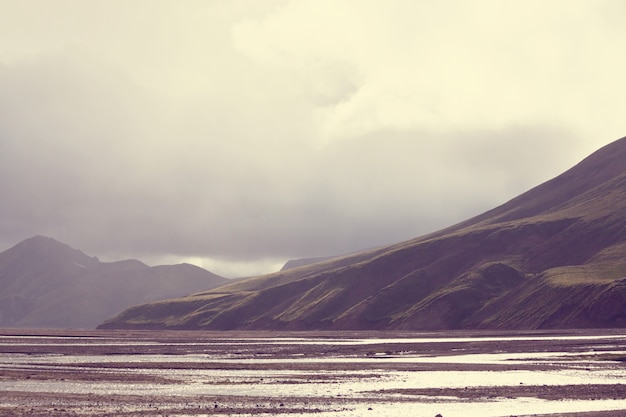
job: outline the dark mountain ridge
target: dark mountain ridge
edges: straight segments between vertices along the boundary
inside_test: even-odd
[[[520,328],[626,327],[626,137],[602,148],[566,172],[490,211],[435,233],[393,245],[242,281],[189,297],[133,307],[102,325],[108,328],[300,329],[419,329]]]
[[[185,264],[179,265],[150,267],[137,260],[126,260],[115,262],[102,262],[51,238],[36,236],[20,243],[0,254],[0,327],[92,328],[107,318],[135,304],[186,295],[224,284],[227,280],[195,266]]]

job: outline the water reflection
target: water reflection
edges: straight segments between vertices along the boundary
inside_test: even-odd
[[[626,336],[614,335],[508,336],[438,338],[434,337],[372,338],[243,338],[183,341],[132,340],[65,338],[61,341],[56,339],[5,337],[0,345],[14,352],[47,346],[52,351],[59,346],[96,347],[137,346],[139,351],[147,346],[185,348],[192,353],[168,354],[95,354],[75,353],[0,353],[0,371],[22,372],[25,377],[0,379],[0,391],[20,391],[36,393],[62,393],[116,395],[185,396],[241,396],[276,398],[308,398],[320,401],[342,401],[338,411],[328,411],[316,415],[345,417],[362,416],[366,410],[369,416],[427,415],[462,416],[502,416],[515,414],[556,413],[626,409],[626,399],[575,400],[541,399],[530,396],[467,399],[449,395],[444,396],[411,394],[410,390],[437,388],[469,389],[483,387],[560,386],[602,385],[619,384],[626,376],[626,369],[621,362],[605,359],[611,355],[615,357],[626,356]],[[314,351],[316,346],[385,346],[386,352],[347,351],[318,357],[300,352],[277,357],[258,346],[294,346],[305,346]],[[122,375],[116,381],[110,382],[96,377],[92,380],[64,379],[55,374],[82,372]],[[525,350],[517,342],[548,342],[568,341],[563,351],[545,351],[533,349]],[[421,352],[419,346],[427,344],[452,344],[462,344],[448,349]],[[499,342],[497,351],[475,350],[475,343]],[[457,369],[458,364],[482,365],[475,370]],[[415,345],[408,351],[395,352],[395,346]],[[123,382],[123,375],[140,376],[134,380]],[[421,368],[426,364],[440,364],[440,368]],[[25,376],[39,374],[47,376],[33,379]],[[311,416],[310,412],[304,412],[293,416]],[[207,346],[211,353],[202,353]]]

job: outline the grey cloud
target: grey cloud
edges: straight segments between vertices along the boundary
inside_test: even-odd
[[[601,19],[591,14],[589,25],[595,31],[579,52],[593,55],[564,75],[563,61],[540,61],[546,51],[573,50],[570,40],[549,24],[558,7],[554,6],[539,21],[553,44],[537,49],[515,30],[525,27],[512,14],[503,19],[481,2],[481,22],[464,19],[473,7],[458,8],[444,28],[417,27],[410,13],[403,13],[402,24],[394,31],[398,9],[391,8],[379,19],[377,3],[345,3],[326,32],[311,33],[303,28],[318,27],[335,2],[315,2],[315,20],[310,21],[312,2],[234,3],[102,2],[92,8],[88,3],[67,1],[48,6],[53,22],[44,15],[33,17],[20,5],[5,8],[13,17],[0,16],[0,235],[0,248],[36,234],[49,235],[98,256],[160,259],[213,258],[235,263],[333,255],[411,238],[478,214],[562,172],[602,145],[619,137],[621,104],[608,95],[620,96],[622,70],[613,57],[624,31],[614,24],[604,33],[605,7]],[[493,46],[489,33],[473,30],[481,25],[503,35]],[[518,44],[532,60],[523,60],[507,45]],[[473,55],[469,67],[457,65],[457,56]],[[457,43],[456,23],[470,38]],[[567,13],[582,19],[590,5]],[[578,26],[570,25],[562,33],[577,33]],[[432,34],[443,36],[440,43],[432,43]]]
[[[532,186],[531,180],[543,180],[551,159],[571,137],[554,129],[545,128],[436,134],[425,131],[381,131],[320,146],[268,135],[289,135],[287,127],[263,131],[259,120],[234,120],[235,108],[227,121],[214,116],[215,103],[207,102],[204,111],[178,113],[177,103],[153,105],[153,95],[126,80],[112,79],[84,69],[91,61],[43,61],[29,68],[4,68],[0,82],[7,94],[1,99],[3,111],[0,191],[6,198],[0,210],[0,232],[6,245],[33,234],[49,234],[99,254],[120,253],[149,255],[215,256],[238,260],[333,255],[410,238],[461,220]],[[529,166],[538,174],[527,176]],[[277,116],[265,111],[268,118]]]

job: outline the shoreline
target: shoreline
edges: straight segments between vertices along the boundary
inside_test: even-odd
[[[351,416],[358,412],[374,417],[387,408],[430,404],[434,407],[457,403],[496,402],[502,399],[533,399],[551,401],[616,401],[626,398],[626,384],[606,383],[492,385],[461,387],[404,387],[387,382],[391,375],[425,375],[460,372],[498,374],[540,372],[557,372],[564,369],[585,370],[590,376],[598,369],[609,366],[617,372],[625,371],[624,354],[616,353],[615,346],[626,346],[626,334],[620,330],[591,330],[532,332],[365,332],[277,332],[73,331],[49,329],[0,329],[0,385],[0,415],[8,417],[37,416],[119,416],[284,415],[301,416],[316,415]],[[464,363],[466,357],[497,354],[543,356],[551,352],[567,353],[557,360],[529,360]],[[336,390],[350,384],[358,384],[360,380],[371,381],[362,391],[329,395],[306,395],[271,393],[286,388],[307,393],[312,386]],[[514,414],[520,416],[614,417],[626,415],[626,406],[619,410],[537,414]],[[588,353],[588,336],[592,338],[593,356]],[[109,394],[100,392],[108,387],[113,388]],[[241,396],[249,387],[250,393]],[[192,394],[199,390],[205,394]]]

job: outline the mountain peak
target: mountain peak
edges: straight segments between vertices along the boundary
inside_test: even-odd
[[[493,224],[512,221],[547,214],[553,215],[560,211],[562,212],[578,205],[581,198],[587,193],[612,181],[623,179],[626,174],[626,136],[601,148],[584,159],[570,169],[550,180],[545,182],[493,209],[442,231],[447,232],[478,224]]]
[[[22,255],[27,255],[38,258],[54,259],[60,262],[77,262],[90,264],[99,263],[98,258],[86,256],[82,251],[73,248],[66,244],[46,236],[36,235],[19,243],[6,252],[18,253]]]
[[[36,235],[26,239],[14,246],[17,247],[42,248],[48,248],[61,247],[73,249],[70,246],[57,240],[53,238],[41,235]]]
[[[36,235],[32,237],[27,239],[26,239],[17,245],[25,244],[26,245],[36,245],[40,246],[45,245],[56,245],[54,244],[62,245],[66,245],[50,237],[45,236],[41,235]]]

